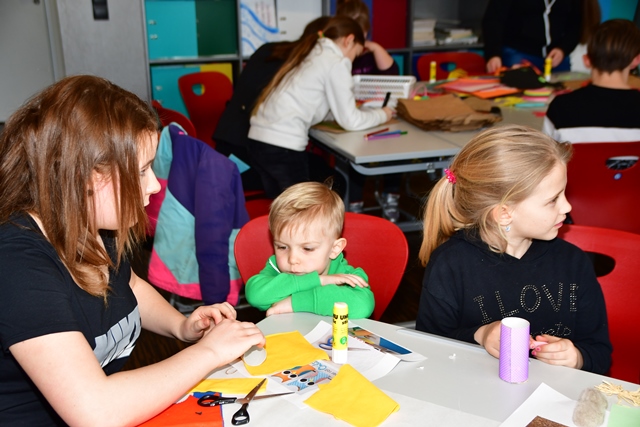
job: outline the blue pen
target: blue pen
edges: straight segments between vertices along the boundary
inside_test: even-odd
[[[402,131],[400,130],[394,130],[396,131],[392,131],[376,134],[376,136],[388,135],[401,134],[402,134]]]

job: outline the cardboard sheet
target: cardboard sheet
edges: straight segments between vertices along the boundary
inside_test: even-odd
[[[398,115],[407,121],[425,130],[463,131],[477,129],[491,125],[502,120],[500,115],[486,112],[488,107],[485,103],[481,105],[476,101],[465,102],[453,94],[449,94],[425,100],[399,100],[398,107]],[[479,112],[475,108],[481,108]]]

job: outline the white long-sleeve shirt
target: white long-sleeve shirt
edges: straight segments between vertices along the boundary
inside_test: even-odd
[[[361,130],[379,125],[387,120],[385,112],[381,109],[366,109],[360,110],[356,107],[351,72],[352,63],[331,39],[321,38],[308,56],[298,68],[288,75],[259,108],[256,114],[250,120],[249,138],[273,145],[297,151],[304,151],[307,145],[309,128],[323,120],[330,111],[337,122],[346,130]]]

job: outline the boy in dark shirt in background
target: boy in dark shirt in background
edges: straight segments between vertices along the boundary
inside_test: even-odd
[[[622,19],[613,19],[599,25],[590,40],[584,57],[585,65],[591,69],[591,84],[567,94],[558,96],[550,103],[543,127],[543,132],[559,141],[568,141],[572,143],[599,142],[621,142],[640,141],[640,92],[630,87],[628,82],[630,71],[640,64],[640,29],[630,21]]]

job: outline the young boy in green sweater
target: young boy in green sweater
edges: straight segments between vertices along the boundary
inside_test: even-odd
[[[347,302],[350,318],[362,318],[370,316],[374,307],[374,296],[369,287],[367,274],[360,268],[354,268],[348,264],[342,253],[347,244],[346,238],[341,237],[344,220],[344,204],[339,195],[324,184],[315,182],[303,182],[289,187],[273,201],[269,215],[269,225],[273,240],[275,255],[271,256],[262,271],[248,280],[245,293],[248,302],[261,310],[267,310],[266,315],[295,312],[310,312],[322,315],[332,315],[334,302]]]

